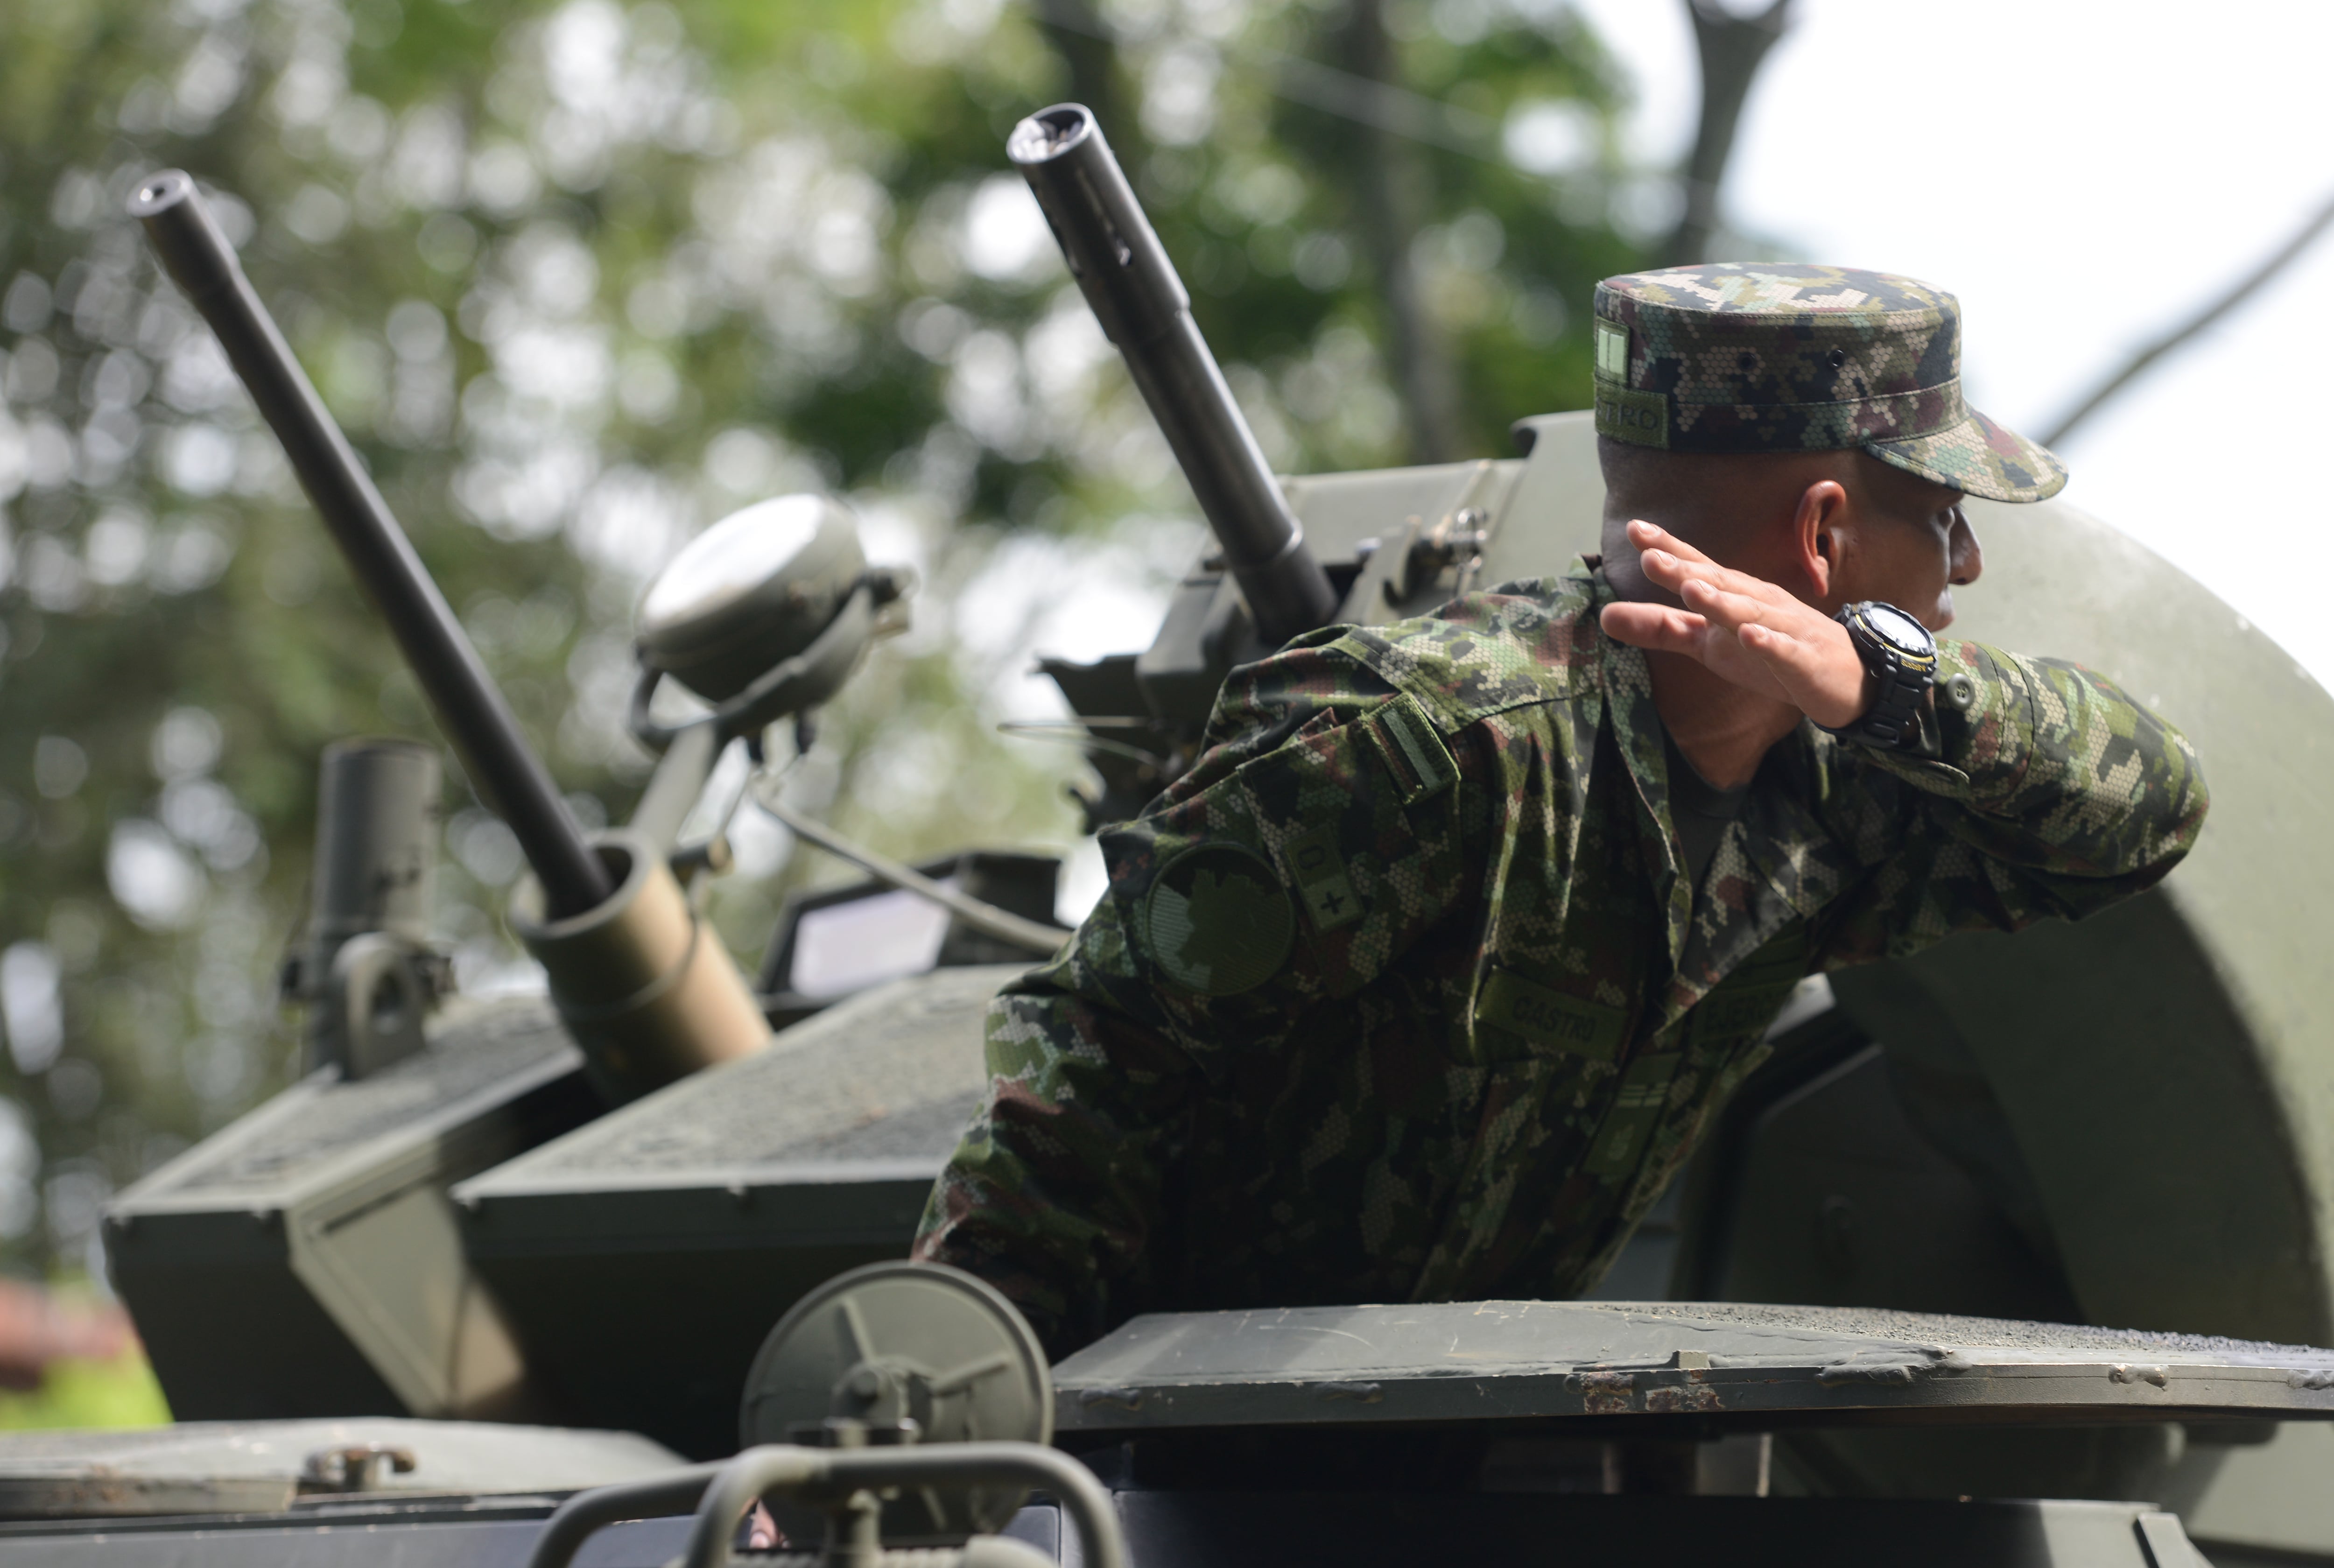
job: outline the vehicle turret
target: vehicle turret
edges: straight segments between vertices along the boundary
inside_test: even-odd
[[[1010,1433],[1078,1457],[1145,1562],[1411,1561],[1436,1551],[1545,1553],[1548,1542],[1655,1563],[1741,1554],[2169,1567],[2198,1561],[2180,1518],[2225,1561],[2334,1558],[2334,1518],[2315,1479],[2333,1453],[2334,1318],[2334,1039],[2318,948],[2334,917],[2334,835],[2316,799],[2334,756],[2334,699],[2210,592],[2108,525],[2056,500],[2015,510],[1969,503],[1990,566],[1955,634],[2094,664],[2180,724],[2203,758],[2215,803],[2198,849],[2162,888],[2090,920],[1977,938],[1802,985],[1708,1143],[1591,1302],[1392,1304],[1139,1318],[1050,1371],[1051,1425]],[[766,797],[776,729],[824,702],[899,604],[905,582],[863,562],[838,502],[792,496],[715,525],[676,562],[643,602],[632,728],[661,758],[629,831],[584,845],[600,888],[544,827],[514,917],[551,977],[546,996],[442,1000],[414,1037],[389,1009],[346,1006],[371,973],[429,975],[428,937],[399,896],[355,898],[428,837],[427,787],[407,749],[334,753],[315,924],[301,949],[300,996],[342,997],[316,1024],[316,1073],[117,1199],[106,1229],[112,1266],[181,1419],[487,1418],[636,1430],[662,1449],[559,1454],[526,1537],[643,1562],[719,1559],[757,1487],[782,1484],[815,1513],[847,1481],[913,1489],[946,1444],[909,1441],[952,1368],[1022,1369],[1009,1317],[977,1355],[947,1327],[856,1328],[979,1097],[986,999],[1056,940],[1049,866],[985,852],[903,868],[835,840],[871,876],[790,906],[751,991],[680,894],[720,853],[677,839],[723,746],[751,746]],[[1046,666],[1093,741],[1095,821],[1132,813],[1188,762],[1222,674],[1279,630],[1422,614],[1452,595],[1558,572],[1600,544],[1604,494],[1587,415],[1528,417],[1512,457],[1360,473],[1266,476],[1156,238],[1085,111],[1064,105],[1023,123],[1009,150],[1046,207],[1077,281],[1162,423],[1213,530],[1142,648]],[[394,525],[317,420],[313,396],[219,255],[165,225],[159,242],[220,328],[265,410],[317,458],[313,495],[395,565]],[[492,700],[463,694],[456,644],[439,707],[467,774],[505,809],[528,798],[525,767],[497,784]],[[394,1461],[342,1456],[342,1470],[378,1481],[346,1517],[419,1547],[454,1525],[395,1498]],[[817,955],[914,928],[882,984],[823,986]],[[978,1523],[1075,1562],[1057,1497]],[[672,679],[707,705],[687,724],[654,718],[651,697]],[[957,1455],[964,1486],[1037,1479]],[[190,192],[157,180],[140,199],[199,220]],[[404,603],[429,644],[429,596],[407,581]],[[834,1539],[870,1554],[866,1506]],[[676,1001],[686,979],[717,998],[703,1019]],[[507,1500],[482,1465],[458,1485]]]

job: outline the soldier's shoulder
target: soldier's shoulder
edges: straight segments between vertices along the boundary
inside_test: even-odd
[[[1380,626],[1348,628],[1331,646],[1376,674],[1395,690],[1415,698],[1444,730],[1452,731],[1515,707],[1568,697],[1593,681],[1600,656],[1596,614],[1599,582],[1588,562],[1577,561],[1563,574],[1509,582],[1454,599],[1429,614]]]

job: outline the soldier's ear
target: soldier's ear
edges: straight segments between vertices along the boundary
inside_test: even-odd
[[[1831,599],[1847,559],[1853,553],[1854,542],[1847,492],[1836,479],[1825,478],[1809,483],[1798,498],[1791,523],[1791,557],[1804,582],[1782,584],[1819,601]]]

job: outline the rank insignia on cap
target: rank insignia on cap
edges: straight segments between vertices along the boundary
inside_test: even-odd
[[[1237,844],[1220,842],[1199,845],[1175,857],[1161,871],[1144,901],[1145,938],[1153,962],[1174,983],[1201,995],[1228,997],[1257,987],[1278,972],[1287,958],[1294,935],[1294,912],[1289,895],[1268,863],[1259,853]]]
[[[1594,322],[1595,344],[1595,374],[1599,380],[1625,383],[1628,372],[1628,330],[1620,323],[1599,317]]]

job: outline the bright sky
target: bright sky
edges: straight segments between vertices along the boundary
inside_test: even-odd
[[[1955,292],[1966,311],[1965,375],[1976,407],[2036,438],[2133,349],[2169,328],[2275,248],[2334,190],[2334,140],[2326,137],[2327,62],[2334,57],[2334,7],[2291,0],[2110,5],[2085,0],[1799,0],[1799,17],[1753,90],[1726,193],[1733,223],[1819,260],[1908,274]],[[2334,574],[2334,488],[2321,459],[2334,432],[2334,235],[2273,285],[2101,411],[2061,452],[2074,475],[2064,498],[2129,533],[2208,585],[2334,688],[2334,625],[2321,573]],[[1683,0],[1577,0],[1639,84],[1642,100],[1630,145],[1647,161],[1681,152],[1690,139],[1698,81]]]

